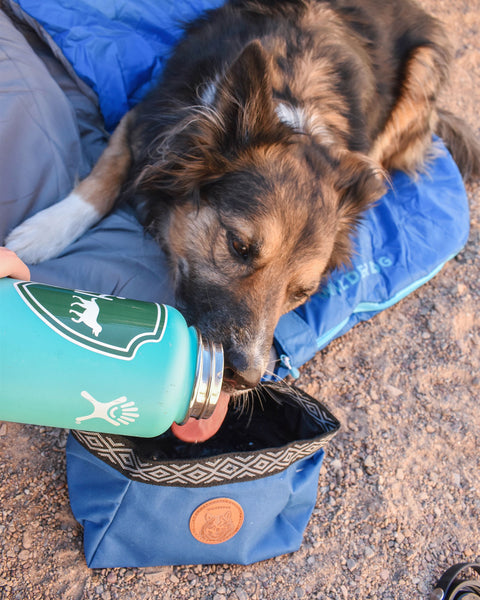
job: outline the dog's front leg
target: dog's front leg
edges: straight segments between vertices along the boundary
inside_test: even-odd
[[[26,263],[35,264],[59,255],[68,245],[77,239],[111,210],[127,176],[131,162],[131,152],[128,140],[128,131],[133,111],[130,111],[120,122],[111,137],[108,145],[88,177],[81,181],[65,199],[34,215],[12,231],[6,239],[5,245],[16,253]]]

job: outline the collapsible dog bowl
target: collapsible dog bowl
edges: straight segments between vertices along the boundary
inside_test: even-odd
[[[229,563],[248,564],[298,549],[316,501],[319,473],[324,455],[323,447],[337,432],[340,423],[327,409],[303,392],[285,385],[266,384],[250,407],[230,411],[219,432],[207,442],[200,444],[185,444],[168,433],[153,439],[130,438],[86,432],[75,432],[70,435],[67,447],[67,470],[70,499],[74,515],[84,528],[84,545],[87,564],[91,567],[134,567],[183,564]]]

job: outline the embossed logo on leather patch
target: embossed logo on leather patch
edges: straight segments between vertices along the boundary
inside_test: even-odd
[[[190,530],[193,536],[199,541],[206,544],[220,544],[232,538],[240,529],[243,523],[244,517],[244,513],[242,507],[234,500],[227,498],[217,498],[206,502],[198,507],[193,513],[190,519]]]

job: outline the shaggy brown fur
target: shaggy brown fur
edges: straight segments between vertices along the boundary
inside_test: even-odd
[[[98,186],[107,191],[101,213],[109,209],[121,186],[147,210],[146,224],[170,258],[179,308],[205,335],[223,343],[226,357],[225,386],[241,390],[255,385],[264,371],[275,326],[280,315],[305,301],[318,287],[324,274],[350,261],[351,237],[363,212],[385,192],[385,173],[392,168],[412,172],[423,169],[433,152],[432,133],[441,134],[465,174],[480,173],[480,148],[462,122],[436,107],[437,95],[448,77],[449,47],[442,26],[410,0],[233,0],[187,27],[186,35],[171,58],[159,87],[123,121],[121,135],[115,134],[99,166],[81,192],[98,198]]]

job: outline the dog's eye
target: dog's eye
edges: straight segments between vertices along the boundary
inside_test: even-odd
[[[311,297],[312,293],[311,291],[307,290],[299,290],[294,293],[293,293],[291,297],[293,302],[306,302]]]
[[[251,254],[251,250],[250,245],[242,240],[234,234],[229,231],[227,235],[228,239],[229,245],[233,254],[239,257],[244,261],[246,261],[250,258]]]

